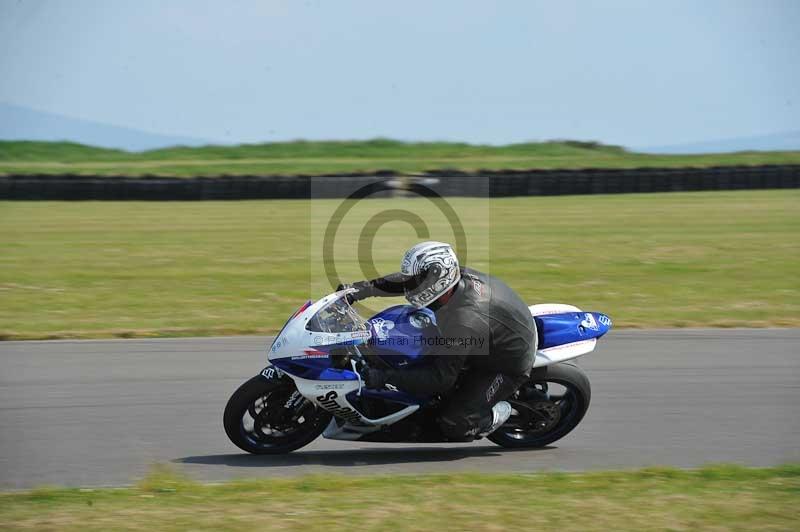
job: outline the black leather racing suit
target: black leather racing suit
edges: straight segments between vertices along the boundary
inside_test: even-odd
[[[386,382],[409,393],[421,396],[447,393],[440,418],[443,433],[451,441],[467,441],[490,426],[492,421],[491,408],[497,402],[513,394],[529,375],[534,362],[537,338],[534,321],[527,306],[515,292],[503,282],[489,275],[467,268],[462,268],[462,277],[450,299],[444,304],[433,303],[430,307],[435,313],[442,339],[431,348],[432,364],[414,368],[388,371]],[[359,289],[358,300],[364,297],[398,295],[404,293],[403,278],[396,273],[385,277],[355,284]]]

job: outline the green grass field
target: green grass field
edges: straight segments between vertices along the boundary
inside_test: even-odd
[[[274,332],[306,297],[323,295],[323,287],[310,288],[310,263],[319,263],[317,250],[312,254],[309,220],[339,202],[328,200],[313,205],[307,201],[182,202],[0,202],[0,335],[6,339],[206,335]],[[507,280],[529,303],[564,302],[610,314],[618,327],[727,327],[800,326],[800,190],[590,196],[534,197],[490,200],[458,198],[449,202],[464,217],[468,233],[486,232],[485,249],[472,248],[472,265]],[[374,242],[375,258],[380,274],[395,270],[404,247],[417,239],[404,224],[386,224]],[[354,256],[359,225],[345,227],[336,244],[343,279],[353,280],[362,276]],[[362,201],[366,214],[416,205],[425,199],[399,199]],[[449,233],[434,223],[430,237],[447,240]]]
[[[689,471],[658,467],[628,472],[561,473],[502,475],[457,474],[450,475],[349,477],[330,475],[290,479],[268,479],[231,482],[218,485],[199,485],[161,469],[131,489],[72,489],[44,488],[28,492],[0,494],[0,527],[4,530],[240,530],[244,529],[307,530],[596,530],[630,531],[651,530],[797,530],[800,526],[800,468],[794,465],[760,470],[731,466],[715,466]]]
[[[316,174],[389,170],[408,173],[439,169],[477,170],[482,169],[521,169],[665,167],[776,164],[800,164],[800,151],[784,152],[746,152],[730,154],[690,155],[651,155],[629,152],[618,147],[575,141],[563,141],[494,146],[471,145],[460,143],[406,143],[382,139],[369,141],[312,142],[306,141],[234,146],[178,147],[136,153],[65,143],[18,141],[0,141],[0,174],[90,174],[134,176],[148,174],[185,177],[229,175],[275,175]]]

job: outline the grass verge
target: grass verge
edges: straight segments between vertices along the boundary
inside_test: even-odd
[[[7,339],[80,338],[218,335],[275,332],[307,296],[319,297],[322,293],[309,293],[310,263],[320,252],[311,248],[310,225],[318,207],[339,204],[284,201],[202,202],[0,202],[0,337]],[[529,302],[564,302],[610,314],[618,327],[667,327],[800,326],[800,190],[590,196],[534,197],[491,200],[487,212],[485,200],[462,198],[448,200],[468,228],[488,231],[489,260],[469,264],[504,279]],[[380,274],[395,270],[403,249],[417,239],[405,224],[394,222],[380,228],[372,248]],[[345,280],[363,277],[354,254],[361,224],[345,224],[337,242],[338,268]],[[426,200],[397,198],[361,202],[363,220],[388,209],[427,207]],[[433,239],[452,240],[451,228],[422,209]]]
[[[184,177],[234,175],[276,175],[317,174],[392,170],[398,172],[420,172],[428,170],[534,169],[668,167],[779,164],[800,164],[800,151],[688,155],[656,155],[630,152],[618,147],[589,142],[561,141],[492,146],[437,142],[423,143],[407,143],[383,139],[366,141],[314,142],[308,141],[232,146],[177,147],[134,153],[61,142],[0,141],[0,175],[42,174],[155,175]]]
[[[791,465],[764,469],[752,469],[735,466],[711,466],[696,470],[654,468],[621,472],[517,474],[453,474],[449,475],[352,477],[329,475],[290,479],[268,479],[230,482],[216,485],[200,485],[162,469],[142,481],[138,486],[124,489],[74,489],[42,488],[28,492],[0,494],[0,528],[7,530],[44,529],[75,530],[239,530],[251,527],[287,530],[538,530],[542,529],[571,530],[797,530],[800,525],[800,466]]]

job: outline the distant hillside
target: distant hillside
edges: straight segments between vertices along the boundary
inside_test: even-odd
[[[587,155],[615,157],[626,153],[623,148],[591,142],[573,141],[559,141],[491,146],[438,142],[410,143],[386,139],[374,139],[365,141],[298,141],[228,146],[208,145],[200,147],[189,147],[181,146],[135,152],[91,146],[70,142],[0,141],[0,161],[55,162],[154,161],[183,161],[305,159],[401,159],[410,157],[424,159],[473,159],[485,157],[583,157]]]
[[[781,164],[800,164],[800,152],[756,152],[709,155],[655,155],[629,152],[619,147],[579,141],[558,141],[497,146],[474,145],[459,143],[408,143],[384,139],[366,141],[302,141],[231,146],[176,147],[134,153],[65,142],[0,141],[0,174],[60,174],[200,176],[241,175],[313,175],[384,170],[409,173],[431,170],[462,170],[466,171],[516,169],[672,167],[695,166]]]
[[[0,103],[0,140],[65,141],[103,147],[138,151],[152,149],[160,147],[181,145],[196,146],[209,143],[201,139],[185,137],[174,137],[150,133],[130,128],[116,126],[69,117],[4,103]]]
[[[666,146],[642,148],[638,150],[645,153],[664,154],[696,154],[729,153],[748,151],[787,151],[800,150],[800,130],[768,135],[736,138],[689,143],[670,145]]]

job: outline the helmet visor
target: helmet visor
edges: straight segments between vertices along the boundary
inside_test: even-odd
[[[417,275],[411,277],[404,283],[404,291],[406,299],[414,306],[418,308],[422,308],[427,306],[441,296],[456,284],[458,280],[458,271],[457,267],[453,272],[445,271],[439,265],[435,265],[425,271]]]

